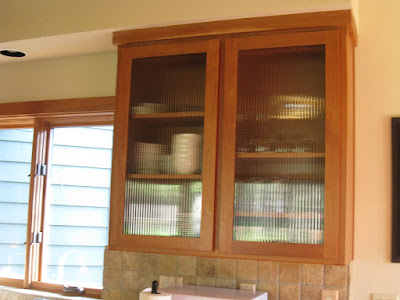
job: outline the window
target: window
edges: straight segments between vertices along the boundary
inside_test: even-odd
[[[26,128],[24,129],[0,129],[0,277],[4,277],[24,279],[25,251],[25,245],[27,225],[27,218],[29,194],[29,177],[32,153],[33,128]]]
[[[89,107],[94,104],[84,99],[72,100],[42,101],[37,107],[45,108],[46,114],[42,115],[39,110],[35,112],[35,116],[21,119],[21,116],[3,119],[3,104],[0,105],[0,284],[21,287],[39,289],[61,293],[65,284],[85,288],[85,296],[101,296],[104,254],[104,250],[108,243],[108,235],[113,129],[112,125],[113,113],[109,109],[114,98],[104,100],[97,108]],[[10,105],[4,110],[15,111],[15,106]],[[88,108],[92,112],[81,112]],[[54,114],[49,113],[53,108]]]
[[[52,130],[52,137],[47,190],[43,239],[43,250],[42,281],[67,284],[77,286],[101,287],[104,251],[108,241],[108,229],[112,150],[112,126],[102,127],[84,127],[56,128]]]

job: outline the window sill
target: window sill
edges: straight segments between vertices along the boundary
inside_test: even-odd
[[[49,299],[54,300],[93,300],[97,298],[90,298],[79,296],[66,296],[54,293],[47,292],[29,289],[24,289],[5,286],[0,286],[0,299],[15,300],[21,299],[23,294],[25,300],[32,300],[38,298],[45,300]]]

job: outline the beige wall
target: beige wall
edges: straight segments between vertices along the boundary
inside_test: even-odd
[[[353,14],[357,28],[358,28],[359,24],[359,0],[351,0],[351,8],[353,12]]]
[[[391,179],[390,116],[400,116],[400,27],[396,22],[400,8],[400,2],[396,0],[375,1],[371,0],[361,0],[358,7],[359,17],[359,45],[356,51],[356,165],[355,261],[351,264],[351,279],[350,292],[353,300],[369,300],[371,292],[400,293],[400,265],[390,263]],[[28,3],[17,13],[19,17],[11,18],[11,14],[20,3],[10,3],[0,14],[10,14],[9,18],[0,18],[0,40],[7,40],[71,32],[75,30],[89,30],[109,27],[133,25],[138,26],[152,24],[213,18],[228,18],[241,15],[266,14],[277,11],[313,8],[334,5],[347,5],[349,1],[257,1],[252,5],[239,1],[216,1],[210,7],[210,1],[180,4],[178,0],[156,3],[162,6],[168,2],[169,8],[155,10],[151,8],[156,0],[142,2],[143,7],[133,7],[140,2],[131,3],[126,1],[127,10],[118,10],[107,7],[110,1],[96,1],[100,7],[93,7],[93,13],[85,21],[79,10],[60,6],[57,12],[51,13],[42,6],[49,1],[41,0],[37,7],[32,7],[34,2]],[[0,102],[115,95],[116,54],[101,54],[97,55],[6,65],[0,65]],[[25,27],[16,25],[29,10],[36,11],[35,17],[26,18],[32,25],[32,29],[28,32]],[[78,23],[68,21],[75,12]],[[3,28],[11,28],[10,32],[4,32]],[[110,9],[110,15],[106,16],[106,9]],[[82,4],[80,0],[79,5],[88,5],[89,1]],[[4,22],[10,22],[8,26],[1,25]]]
[[[0,103],[39,100],[60,99],[103,96],[114,96],[116,84],[117,53],[109,53],[107,54],[101,54],[35,61],[30,62],[6,64],[0,65]]]
[[[201,1],[187,0],[148,0],[144,1],[116,0],[112,1],[106,0],[59,0],[55,1],[49,0],[37,0],[33,1],[8,1],[6,5],[2,5],[0,12],[0,42],[17,40],[45,36],[127,26],[134,27],[151,26],[155,24],[181,23],[186,22],[254,16],[302,11],[349,9],[350,3],[359,0],[276,0],[254,0],[250,1],[236,0],[205,0]]]
[[[400,264],[390,264],[391,222],[391,154],[390,117],[395,116],[400,116],[400,42],[400,28],[398,18],[400,11],[400,2],[396,0],[377,1],[373,0],[362,0],[359,4],[359,45],[356,51],[356,171],[355,236],[355,260],[352,265],[351,272],[351,292],[353,300],[368,300],[371,292],[400,293]]]

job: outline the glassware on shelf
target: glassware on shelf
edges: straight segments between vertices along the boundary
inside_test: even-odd
[[[324,140],[320,139],[317,140],[310,137],[303,136],[305,137],[281,138],[247,138],[247,140],[241,141],[237,143],[236,152],[260,152],[283,153],[297,153],[316,152],[323,151],[323,144]]]
[[[267,100],[268,114],[261,114],[257,115],[257,120],[276,119],[284,119],[288,120],[293,119],[293,120],[300,119],[311,119],[324,118],[325,112],[325,99],[316,96],[312,96],[291,94],[280,94],[271,96]]]
[[[159,180],[127,180],[126,185],[126,192],[129,196],[125,202],[124,229],[125,234],[179,237],[199,237],[200,233],[202,200],[202,183],[197,181],[175,180],[169,180],[167,183]]]
[[[264,242],[296,243],[309,244],[323,244],[324,210],[324,184],[323,180],[286,180],[282,178],[271,179],[255,178],[251,178],[245,181],[237,181],[235,185],[234,220],[234,240],[241,241]]]
[[[156,114],[166,113],[189,112],[204,112],[204,106],[182,105],[170,105],[151,102],[137,102],[139,103],[132,106],[131,107],[131,114],[135,115]]]
[[[290,103],[285,101],[277,102],[272,105],[266,104],[265,112],[260,112],[249,114],[238,113],[236,135],[237,139],[236,146],[236,152],[275,152],[282,153],[319,152],[323,152],[325,139],[324,130],[325,126],[324,111],[324,106],[316,103],[323,102],[323,99],[318,99],[312,98],[311,104],[302,104]]]
[[[304,152],[324,152],[325,132],[325,46],[317,45],[304,47],[271,48],[252,50],[243,50],[239,52],[238,65],[237,92],[236,139],[236,152],[245,152],[299,153]]]

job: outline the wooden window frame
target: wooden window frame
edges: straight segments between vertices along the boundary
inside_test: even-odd
[[[57,127],[64,127],[92,125],[113,125],[115,97],[95,97],[89,98],[51,100],[27,102],[7,103],[0,104],[0,129],[15,128],[34,128],[34,132],[31,167],[31,173],[34,172],[37,163],[43,163],[47,165],[50,130]],[[31,245],[31,232],[37,230],[42,231],[43,227],[46,177],[36,180],[34,176],[30,176],[30,186],[28,210],[27,231],[25,265],[25,272],[24,279],[17,279],[0,277],[0,284],[13,287],[46,291],[64,295],[68,295],[63,292],[63,285],[43,282],[41,280],[41,258],[43,243]],[[85,293],[83,297],[101,298],[102,289],[85,288]],[[36,211],[35,216],[32,211]]]

